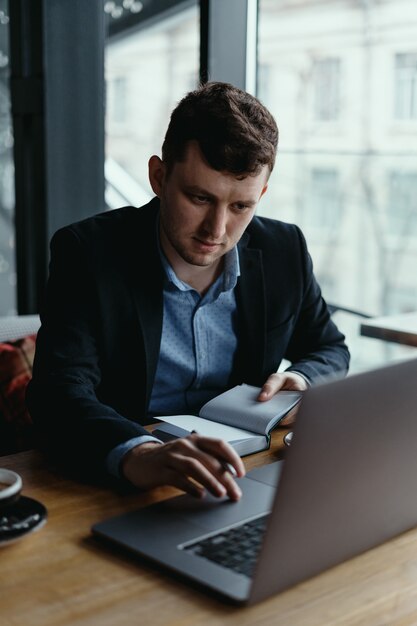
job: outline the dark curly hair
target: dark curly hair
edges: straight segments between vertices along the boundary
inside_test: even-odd
[[[162,148],[162,158],[170,173],[175,162],[183,161],[188,142],[196,140],[206,160],[214,170],[225,171],[238,175],[256,175],[263,166],[267,165],[271,172],[274,165],[278,142],[278,128],[273,116],[257,98],[227,83],[217,82],[209,82],[186,95],[173,110]]]

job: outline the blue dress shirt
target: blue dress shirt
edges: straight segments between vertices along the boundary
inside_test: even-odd
[[[158,415],[171,414],[197,414],[202,405],[226,389],[237,347],[236,318],[237,307],[234,289],[240,272],[238,252],[236,247],[226,254],[223,272],[203,296],[179,278],[160,249],[161,260],[165,273],[163,297],[163,324],[160,350],[155,379],[150,400],[149,415],[157,419]],[[122,458],[133,447],[149,441],[160,441],[150,435],[134,438],[114,448],[107,457],[107,466],[110,473],[119,477],[119,469]]]

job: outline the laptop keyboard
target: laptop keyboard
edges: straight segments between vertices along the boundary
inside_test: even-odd
[[[197,556],[205,558],[233,571],[251,577],[260,551],[268,517],[268,513],[262,516],[248,522],[232,527],[227,530],[223,530],[215,534],[182,547],[184,550]]]

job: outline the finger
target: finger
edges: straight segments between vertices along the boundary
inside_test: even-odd
[[[192,469],[199,473],[191,474],[194,478],[203,484],[215,495],[225,495],[225,493],[233,500],[237,500],[242,496],[240,488],[233,479],[231,471],[235,471],[237,476],[242,476],[246,473],[243,463],[240,458],[230,445],[222,440],[198,435],[194,435],[183,441],[182,454],[191,456],[199,461],[209,473],[209,477],[205,472],[201,475],[201,469],[192,465]],[[217,481],[213,482],[213,477]],[[218,489],[221,488],[222,492]]]
[[[237,476],[241,477],[245,475],[245,468],[243,463],[236,451],[225,441],[218,439],[200,436],[196,441],[196,443],[200,449],[207,450],[210,454],[207,458],[210,471],[214,472],[217,478],[226,489],[227,494],[231,499],[235,501],[239,500],[242,494],[241,490],[233,478]]]
[[[223,468],[223,475],[222,482],[226,489],[227,494],[230,499],[234,501],[238,501],[242,496],[242,492],[239,486],[238,486],[229,470],[227,468]]]
[[[260,401],[266,401],[272,398],[279,390],[297,390],[301,391],[307,389],[308,385],[306,381],[302,376],[295,372],[284,372],[282,373],[275,373],[269,376],[266,382],[263,386],[257,400]]]
[[[196,493],[189,481],[194,481],[206,489],[216,497],[222,497],[227,494],[233,500],[239,499],[241,492],[229,473],[225,469],[222,461],[201,449],[197,444],[203,440],[203,448],[205,443],[209,445],[213,442],[218,444],[218,449],[223,450],[223,456],[228,461],[237,461],[237,471],[244,471],[244,466],[240,467],[241,461],[234,450],[230,450],[230,446],[220,440],[203,437],[196,435],[174,441],[163,445],[157,446],[147,451],[148,462],[151,458],[156,469],[152,473],[157,477],[156,481],[147,481],[148,487],[157,484],[169,484],[181,488],[194,495]]]
[[[223,497],[227,494],[226,486],[222,484],[225,481],[220,482],[216,477],[199,459],[194,456],[184,455],[176,452],[171,454],[168,461],[170,469],[178,474],[192,479],[207,489],[210,493],[216,497]]]
[[[225,464],[230,464],[235,471],[238,477],[243,477],[246,472],[245,467],[240,457],[229,443],[223,440],[209,437],[199,436],[196,442],[197,446],[202,450],[209,452],[211,456],[216,458],[220,464],[219,468],[222,472],[226,469]]]
[[[273,373],[275,374],[270,375],[267,380],[262,387],[257,399],[259,401],[266,401],[273,397],[279,390],[283,387],[285,379],[283,375],[278,373]]]
[[[171,477],[167,479],[167,483],[193,496],[193,497],[202,498],[205,493],[204,487],[190,478],[174,471]],[[213,493],[216,496],[220,495],[220,497],[227,494],[229,498],[235,501],[239,500],[242,494],[240,489],[233,480],[229,472],[225,477],[226,487],[226,491],[221,494]]]
[[[198,498],[202,498],[205,494],[205,490],[203,486],[186,476],[179,473],[173,470],[167,477],[166,483],[183,491],[194,497]]]
[[[149,446],[144,444],[135,448],[131,451],[135,458],[133,459],[134,469],[124,474],[134,485],[140,488],[148,488],[168,484],[182,489],[193,495],[203,495],[205,486],[214,496],[225,496],[226,488],[207,471],[201,463],[189,456],[182,455],[185,451],[186,455],[196,455],[197,449],[195,445],[185,439],[181,439],[174,442]]]

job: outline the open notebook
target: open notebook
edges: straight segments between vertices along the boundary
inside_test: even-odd
[[[270,443],[270,432],[301,399],[302,391],[280,391],[270,400],[266,402],[259,402],[257,398],[260,392],[260,388],[245,384],[234,387],[209,401],[200,409],[199,416],[191,415],[178,415],[157,417],[165,424],[160,425],[153,431],[154,435],[164,441],[187,435],[194,431],[206,436],[221,438],[230,443],[241,456],[268,448]]]

